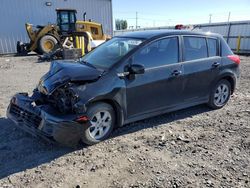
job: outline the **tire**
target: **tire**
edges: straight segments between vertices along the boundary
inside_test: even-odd
[[[40,53],[45,54],[52,52],[58,48],[58,42],[56,38],[54,36],[50,35],[46,35],[42,37],[41,37],[40,41],[39,39],[38,49]]]
[[[28,45],[29,44],[25,44],[19,41],[18,40],[16,48],[18,56],[19,55],[24,55],[24,56],[28,54],[28,49],[27,51]]]
[[[87,113],[92,125],[88,129],[84,130],[84,132],[81,139],[83,143],[87,144],[88,145],[93,145],[98,143],[108,138],[111,134],[114,128],[116,119],[115,114],[115,112],[111,105],[110,105],[106,103],[96,103],[88,108]],[[102,130],[103,132],[102,136],[101,134]]]
[[[219,81],[212,90],[210,94],[209,103],[208,101],[208,106],[213,109],[219,109],[226,105],[229,99],[230,99],[231,93],[231,87],[232,87],[229,81],[223,79]]]

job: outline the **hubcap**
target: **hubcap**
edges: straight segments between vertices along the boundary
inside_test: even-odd
[[[112,124],[112,120],[111,115],[108,111],[100,111],[93,115],[93,116],[90,122],[91,122],[91,126],[90,126],[89,130],[91,137],[97,140],[99,140],[103,138],[108,132],[110,129]]]
[[[48,51],[49,51],[53,49],[54,47],[54,43],[52,41],[48,40],[46,42],[45,40],[44,46],[47,52]]]
[[[229,95],[229,89],[227,85],[225,84],[220,84],[217,88],[215,93],[214,96],[214,102],[216,106],[223,106],[227,100]]]

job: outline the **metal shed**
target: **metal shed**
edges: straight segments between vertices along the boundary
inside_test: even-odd
[[[29,40],[25,28],[25,23],[27,22],[36,25],[45,25],[49,23],[56,23],[56,15],[55,8],[71,8],[77,10],[77,19],[82,20],[84,12],[87,12],[87,18],[100,23],[103,24],[104,33],[111,35],[113,31],[112,8],[112,0],[1,0],[0,13],[0,21],[1,25],[0,36],[0,54],[15,53],[16,51],[16,42],[20,40],[21,41],[28,42]]]
[[[225,39],[233,51],[236,51],[240,53],[250,53],[250,21],[236,21],[232,22],[226,22],[210,24],[204,24],[196,25],[195,28],[204,32],[208,32],[218,33],[222,35]]]

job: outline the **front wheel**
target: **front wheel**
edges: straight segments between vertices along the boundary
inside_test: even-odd
[[[46,54],[50,53],[54,51],[58,48],[58,42],[56,38],[54,36],[50,35],[44,35],[39,41],[38,48],[39,52],[43,53],[41,54]]]
[[[210,97],[208,105],[213,109],[217,109],[221,108],[226,105],[226,104],[230,98],[231,94],[231,86],[230,82],[224,79],[218,82],[213,89],[210,95]]]
[[[114,128],[115,122],[115,113],[113,108],[109,104],[103,103],[98,103],[89,107],[87,114],[90,120],[91,126],[87,129],[85,130],[83,135],[82,136],[82,140],[85,144],[90,145],[92,145],[100,142],[108,138],[111,134]]]

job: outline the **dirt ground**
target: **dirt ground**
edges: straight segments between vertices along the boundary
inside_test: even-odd
[[[242,69],[241,82],[239,88],[230,101],[223,109],[212,111],[204,105],[199,106],[159,116],[131,124],[115,131],[111,139],[96,145],[75,150],[51,145],[16,128],[10,120],[6,119],[5,112],[11,96],[20,91],[32,91],[41,76],[48,70],[50,63],[37,63],[37,56],[28,57],[0,57],[0,187],[101,187],[225,187],[250,187],[250,58],[242,56],[241,71]]]

